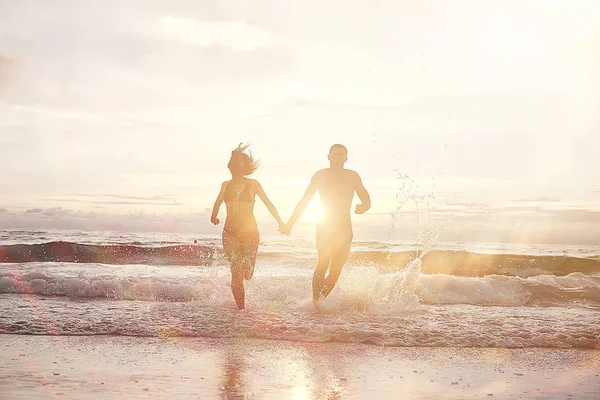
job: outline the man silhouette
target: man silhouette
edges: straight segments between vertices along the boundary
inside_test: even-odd
[[[347,148],[340,144],[335,144],[331,147],[328,157],[331,167],[316,172],[313,176],[309,185],[289,220],[281,232],[289,235],[293,226],[301,216],[314,195],[318,190],[324,212],[324,218],[317,223],[316,236],[316,242],[318,254],[318,263],[313,276],[312,286],[313,292],[313,301],[316,307],[320,298],[325,297],[332,291],[341,273],[343,267],[349,255],[353,234],[351,222],[351,207],[355,191],[362,203],[356,205],[355,214],[364,214],[371,206],[370,197],[358,173],[344,168],[344,164],[347,160]],[[325,276],[329,268],[329,275]]]

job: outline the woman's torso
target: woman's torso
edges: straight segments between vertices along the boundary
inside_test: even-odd
[[[243,180],[234,180],[228,181],[223,195],[223,199],[226,205],[227,213],[224,229],[229,232],[244,233],[259,231],[257,225],[253,212],[255,193],[253,189],[252,180],[244,178]]]

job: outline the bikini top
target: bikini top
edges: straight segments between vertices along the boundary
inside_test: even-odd
[[[223,197],[225,203],[236,202],[254,203],[254,197],[250,194],[248,181],[245,178],[244,188],[239,192],[233,191],[235,190],[230,189],[230,182],[226,188]]]

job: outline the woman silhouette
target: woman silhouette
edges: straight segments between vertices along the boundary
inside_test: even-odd
[[[225,201],[227,214],[222,236],[222,241],[225,255],[231,265],[231,289],[239,310],[245,308],[245,300],[244,279],[248,280],[252,278],[254,270],[260,237],[256,220],[254,216],[254,199],[257,194],[278,223],[281,231],[283,223],[275,207],[268,198],[258,180],[246,178],[258,169],[258,163],[253,157],[251,153],[246,151],[249,146],[240,144],[232,153],[228,165],[232,179],[223,183],[219,194],[215,202],[211,217],[211,222],[216,225],[220,222],[217,217],[221,203]]]

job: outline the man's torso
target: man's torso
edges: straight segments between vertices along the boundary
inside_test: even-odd
[[[346,226],[351,227],[351,208],[356,185],[356,172],[345,169],[339,170],[329,169],[325,169],[317,172],[316,176],[317,180],[317,186],[324,213],[323,223],[327,225],[332,225],[338,227]]]

